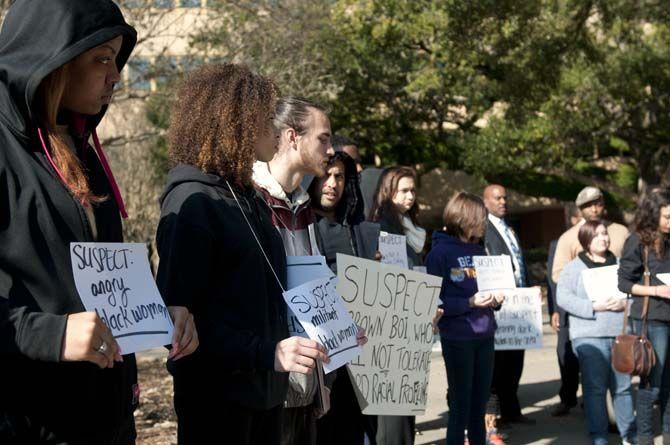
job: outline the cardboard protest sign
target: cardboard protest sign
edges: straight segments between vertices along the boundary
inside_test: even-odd
[[[379,237],[379,251],[381,255],[381,263],[392,265],[408,269],[408,262],[406,240],[406,236],[387,233],[382,231]]]
[[[516,288],[516,284],[512,266],[511,257],[507,255],[500,255],[498,256],[474,256],[472,257],[476,272],[477,285],[479,291],[507,289],[511,289]]]
[[[610,266],[592,268],[582,271],[582,278],[585,289],[591,301],[605,301],[612,297],[622,299],[626,299],[628,295],[618,290],[618,265],[612,265]]]
[[[495,312],[495,316],[498,327],[495,334],[495,350],[510,350],[533,349],[542,348],[542,314],[541,291],[539,287],[519,288],[504,291],[505,295],[505,300],[500,310]]]
[[[323,368],[326,373],[332,372],[357,357],[361,351],[356,338],[358,329],[351,316],[343,304],[335,288],[337,277],[333,276],[325,278],[317,278],[283,293],[284,299],[311,339],[315,340],[326,347],[331,363],[323,363]]]
[[[354,389],[363,413],[371,415],[419,415],[425,411],[429,376],[431,351],[433,343],[432,321],[438,305],[442,278],[354,257],[338,254],[338,292],[351,313],[355,323],[365,329],[369,340],[360,356],[349,364],[348,368],[355,382]]]
[[[324,256],[287,256],[287,289],[291,289],[318,278],[325,278],[334,276],[333,272],[329,269]],[[305,338],[309,338],[307,333],[289,306],[287,313],[288,327],[290,336],[300,336]]]
[[[87,311],[95,311],[104,323],[108,326],[124,354],[128,354],[166,345],[172,343],[173,325],[167,308],[160,295],[150,269],[146,245],[138,243],[70,243],[72,268],[76,287],[83,304]]]

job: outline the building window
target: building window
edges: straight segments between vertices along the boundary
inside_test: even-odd
[[[185,7],[201,7],[202,0],[180,0],[180,6]]]
[[[150,64],[149,60],[142,58],[136,57],[129,60],[128,65],[128,85],[131,90],[142,90],[147,91],[151,89],[151,85],[148,76],[150,69]]]

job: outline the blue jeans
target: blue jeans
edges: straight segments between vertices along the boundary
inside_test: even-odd
[[[655,321],[648,321],[647,326],[647,336],[653,347],[656,357],[656,363],[649,376],[641,381],[637,397],[637,423],[639,435],[646,437],[653,437],[653,403],[660,398],[663,434],[670,433],[670,362],[668,355],[668,349],[670,345],[670,323]],[[633,320],[633,329],[636,334],[641,334],[641,321]]]
[[[464,445],[464,429],[468,430],[469,444],[474,445],[486,445],[486,432],[484,418],[487,402],[489,398],[493,372],[494,354],[494,338],[458,341],[445,339],[441,337],[442,349],[447,372],[449,396],[448,397],[449,410],[446,445]]]
[[[608,419],[606,399],[607,389],[611,393],[614,405],[617,426],[622,439],[636,443],[636,428],[631,387],[631,376],[614,371],[611,364],[611,348],[614,341],[614,337],[605,337],[599,338],[588,337],[572,339],[572,346],[579,360],[582,378],[583,397],[588,429],[594,445],[608,445]]]

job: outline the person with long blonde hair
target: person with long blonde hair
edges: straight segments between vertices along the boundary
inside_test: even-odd
[[[123,200],[95,130],[104,116],[123,68],[136,42],[136,31],[126,23],[117,5],[110,0],[16,0],[8,10],[0,34],[0,238],[0,444],[133,444],[136,436],[133,413],[140,397],[134,354],[125,354],[96,312],[86,312],[75,286],[70,254],[70,242],[123,242],[121,217],[126,215]],[[185,307],[169,307],[176,327],[170,358],[179,359],[191,353],[199,345],[191,317]]]

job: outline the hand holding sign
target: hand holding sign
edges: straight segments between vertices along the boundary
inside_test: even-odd
[[[320,360],[327,364],[330,361],[324,346],[311,339],[295,336],[279,342],[276,347],[275,354],[275,371],[282,372],[296,372],[304,374],[311,374],[316,366],[316,360]]]
[[[61,361],[87,361],[95,364],[102,368],[113,368],[115,361],[123,362],[118,344],[114,339],[110,331],[95,312],[83,312],[68,315],[61,356]],[[101,352],[100,348],[103,344],[107,345]]]

